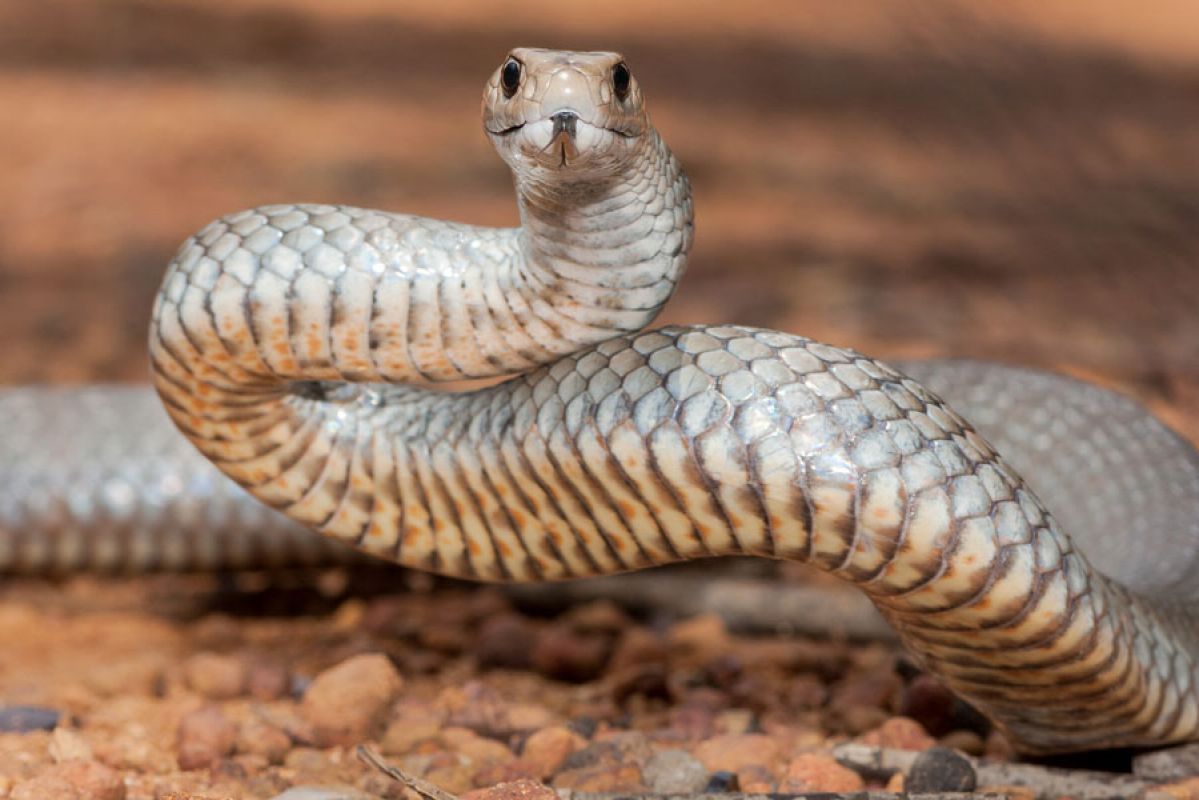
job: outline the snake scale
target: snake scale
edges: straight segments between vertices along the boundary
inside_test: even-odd
[[[706,556],[742,554],[806,561],[857,585],[871,598],[914,656],[1030,752],[1174,743],[1199,737],[1199,649],[1192,573],[1199,555],[1199,455],[1140,407],[1112,392],[1044,373],[965,361],[892,365],[788,333],[734,326],[670,327],[645,331],[681,278],[694,236],[688,180],[647,117],[640,86],[619,54],[517,49],[498,68],[484,90],[483,127],[515,178],[522,227],[495,229],[342,206],[276,205],[224,216],[186,241],[169,267],[154,307],[150,343],[154,385],[171,421],[212,464],[264,504],[257,504],[203,460],[171,427],[148,391],[129,388],[13,389],[0,394],[0,567],[10,572],[219,568],[326,561],[348,551],[305,530],[414,568],[483,580],[534,581],[611,573]],[[507,375],[505,382],[450,394],[427,383]],[[941,398],[970,415],[986,438]]]

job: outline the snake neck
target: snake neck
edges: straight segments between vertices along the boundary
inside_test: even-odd
[[[544,291],[563,314],[605,335],[578,337],[591,340],[641,329],[653,319],[673,291],[682,274],[693,239],[693,217],[690,185],[678,162],[657,133],[651,130],[636,146],[622,169],[604,177],[582,176],[569,180],[553,179],[539,171],[514,173],[522,226],[517,233],[525,280]]]

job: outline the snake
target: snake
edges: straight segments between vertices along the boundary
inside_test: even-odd
[[[1172,744],[1199,738],[1199,587],[1199,454],[1147,410],[1119,393],[1051,373],[968,360],[889,363],[787,332],[731,325],[648,327],[676,288],[695,240],[689,180],[649,118],[640,83],[620,53],[513,49],[485,85],[483,130],[513,175],[521,225],[493,228],[339,205],[281,204],[240,211],[213,222],[185,241],[168,267],[154,306],[148,344],[153,387],[11,388],[0,393],[0,569],[8,573],[212,569],[327,563],[363,553],[421,570],[483,581],[548,581],[609,574],[694,559],[737,554],[804,561],[857,586],[870,598],[917,662],[990,719],[1019,749],[1033,753]]]

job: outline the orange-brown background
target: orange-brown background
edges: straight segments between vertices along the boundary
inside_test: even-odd
[[[699,237],[690,274],[663,317],[669,321],[729,321],[788,329],[883,356],[954,353],[1062,368],[1124,386],[1150,402],[1178,427],[1199,439],[1199,12],[1190,0],[1154,3],[1018,1],[987,5],[963,2],[629,2],[387,2],[383,0],[0,0],[0,383],[144,379],[144,331],[157,279],[178,242],[214,215],[276,200],[344,202],[492,224],[516,222],[509,178],[479,130],[481,84],[511,45],[622,49],[644,86],[656,121],[694,179]]]

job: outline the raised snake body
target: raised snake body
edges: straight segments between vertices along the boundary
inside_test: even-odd
[[[171,419],[203,455],[264,503],[335,539],[412,567],[486,580],[545,580],[608,573],[710,555],[740,553],[808,561],[862,587],[920,661],[1032,752],[1156,744],[1199,738],[1199,646],[1191,572],[1199,553],[1199,455],[1131,401],[1092,386],[1030,371],[964,362],[904,365],[904,372],[856,353],[776,331],[713,325],[641,332],[674,290],[692,242],[691,192],[679,166],[648,121],[637,82],[617,54],[515,50],[486,86],[484,128],[514,172],[523,227],[499,230],[346,207],[291,205],[256,208],[215,221],[182,245],[156,300],[150,343],[155,386]],[[16,390],[0,395],[0,416],[13,430],[0,445],[0,565],[11,570],[229,567],[325,560],[339,551],[250,501],[173,435],[144,391],[94,388],[80,393]],[[451,395],[409,383],[519,374],[490,388]],[[1075,538],[1071,539],[989,441],[1008,449]],[[913,377],[920,377],[977,420],[986,438]]]

